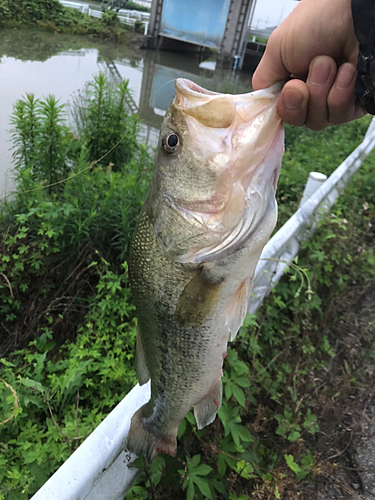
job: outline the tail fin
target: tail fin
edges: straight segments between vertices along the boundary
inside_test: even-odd
[[[142,414],[142,406],[134,415],[132,418],[126,446],[129,451],[134,453],[138,456],[145,456],[147,463],[150,464],[154,459],[157,453],[160,452],[167,454],[174,457],[176,453],[177,444],[176,439],[177,429],[171,432],[169,436],[154,434],[144,421]]]

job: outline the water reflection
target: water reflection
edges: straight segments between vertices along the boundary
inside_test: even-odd
[[[174,80],[180,77],[191,79],[199,83],[203,75],[207,71],[200,68],[198,59],[182,56],[177,60],[174,54],[167,52],[158,52],[148,51],[145,55],[142,82],[139,114],[146,125],[159,129],[164,115],[174,97]]]
[[[12,184],[10,172],[12,168],[10,145],[9,119],[15,101],[27,93],[34,93],[37,99],[53,93],[63,104],[71,100],[72,94],[80,89],[100,71],[104,72],[116,82],[124,78],[129,79],[129,85],[132,90],[133,98],[129,104],[133,112],[139,112],[143,122],[142,139],[152,145],[156,144],[159,128],[165,112],[174,96],[174,80],[179,77],[189,78],[209,89],[226,92],[244,92],[250,90],[250,75],[233,75],[229,72],[224,74],[216,71],[214,61],[204,61],[188,55],[163,52],[144,51],[132,46],[117,46],[110,43],[100,42],[81,37],[20,30],[2,30],[0,40],[0,140],[0,193],[11,188]]]

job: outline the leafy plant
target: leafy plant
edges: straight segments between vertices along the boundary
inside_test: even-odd
[[[102,23],[107,26],[114,26],[119,25],[120,21],[116,12],[112,10],[103,10],[101,20]]]
[[[208,499],[212,499],[211,490],[210,492],[209,481],[205,478],[212,470],[212,468],[205,464],[200,464],[201,456],[196,454],[192,459],[187,458],[187,463],[186,470],[181,470],[177,471],[185,478],[181,489],[187,491],[186,498],[188,500],[193,500],[195,493],[196,488]]]
[[[121,275],[113,273],[106,262],[100,259],[95,269],[101,276],[96,288],[96,294],[90,301],[88,314],[79,329],[76,341],[67,343],[60,347],[58,358],[54,358],[53,353],[56,344],[51,331],[47,328],[30,344],[29,349],[18,351],[0,362],[1,377],[4,382],[0,384],[0,412],[4,417],[0,431],[1,446],[0,455],[0,494],[6,494],[6,498],[21,500],[29,498],[68,457],[94,428],[98,425],[108,411],[121,400],[136,381],[133,365],[136,332],[133,317],[133,307],[129,302],[129,290],[127,284],[127,266],[123,266]],[[19,404],[15,408],[15,396]],[[14,464],[10,470],[8,463]]]
[[[138,152],[142,150],[137,140],[138,120],[137,116],[131,114],[129,103],[131,96],[127,79],[114,88],[102,72],[94,78],[94,82],[89,82],[76,97],[72,106],[72,114],[78,134],[86,144],[88,160],[93,161],[98,160],[105,156],[105,162],[110,166],[112,170],[117,171]]]
[[[38,180],[49,185],[51,191],[51,185],[67,176],[71,168],[73,161],[77,159],[77,149],[75,139],[64,122],[64,106],[59,104],[51,94],[44,100],[35,99],[34,94],[27,94],[24,99],[17,101],[11,118],[13,146],[13,157],[16,168],[16,180],[20,181],[26,170],[30,174],[32,179]]]

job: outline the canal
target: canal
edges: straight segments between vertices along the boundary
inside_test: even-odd
[[[11,191],[13,186],[12,175],[11,129],[10,120],[14,103],[27,93],[33,93],[38,99],[52,94],[63,103],[70,103],[77,92],[100,71],[108,75],[115,83],[121,79],[128,79],[133,97],[133,107],[140,114],[143,125],[140,139],[152,146],[156,144],[158,132],[163,116],[174,96],[174,80],[179,77],[189,78],[211,90],[222,92],[239,93],[251,91],[251,75],[244,73],[234,75],[231,71],[223,72],[215,69],[214,56],[202,61],[198,56],[163,51],[159,52],[142,50],[133,42],[128,45],[117,45],[84,37],[25,30],[0,30],[0,199]]]

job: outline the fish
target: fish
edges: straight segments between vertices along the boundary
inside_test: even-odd
[[[214,421],[222,400],[222,370],[229,340],[234,339],[245,318],[254,272],[261,253],[275,226],[277,218],[276,188],[284,149],[284,127],[275,107],[283,84],[275,84],[270,88],[240,95],[222,94],[206,90],[189,80],[181,78],[175,81],[175,97],[165,116],[161,129],[152,180],[132,241],[128,265],[130,284],[136,308],[137,321],[136,368],[139,384],[143,385],[151,379],[151,399],[132,416],[126,448],[151,463],[159,451],[175,457],[177,448],[177,434],[179,425],[193,406],[198,430]]]

